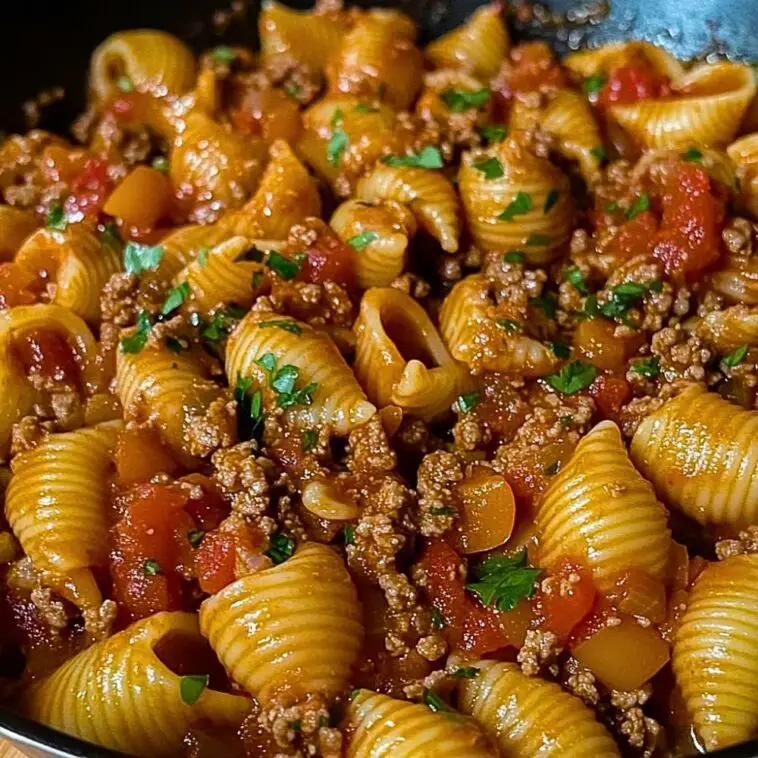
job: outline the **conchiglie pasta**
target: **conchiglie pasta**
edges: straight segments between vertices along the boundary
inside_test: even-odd
[[[741,743],[753,737],[758,727],[758,555],[740,555],[707,566],[695,583],[674,641],[672,667],[696,734],[703,747],[709,752]]]
[[[737,177],[739,181],[740,195],[740,201],[753,218],[758,218],[758,134],[750,134],[732,143],[727,149],[727,154],[735,164]]]
[[[453,253],[457,251],[461,232],[460,210],[457,195],[450,181],[439,171],[420,168],[394,167],[378,163],[373,171],[358,182],[355,195],[358,199],[369,202],[388,201],[395,201],[409,206],[423,229],[438,241],[445,252]]]
[[[100,603],[100,595],[90,569],[108,565],[108,541],[109,475],[113,467],[112,456],[122,422],[112,421],[68,433],[48,435],[34,448],[15,457],[12,462],[12,477],[6,494],[5,515],[16,537],[35,566],[47,575],[47,581],[80,606],[95,607]]]
[[[677,81],[685,72],[683,65],[666,50],[651,43],[637,40],[623,42],[604,45],[595,49],[587,49],[567,55],[561,63],[572,71],[587,78],[593,75],[603,73],[631,62],[640,57],[648,61],[659,74],[673,81]]]
[[[478,8],[465,23],[430,43],[425,49],[426,58],[437,68],[453,68],[484,78],[491,78],[498,72],[509,45],[508,33],[503,18],[503,7],[498,1]]]
[[[579,699],[562,689],[559,685],[536,676],[526,676],[516,664],[482,660],[475,665],[478,673],[474,678],[463,680],[459,686],[459,705],[462,712],[474,717],[497,742],[504,755],[552,758],[618,758],[620,753],[611,735],[596,719],[594,712]]]
[[[158,267],[154,273],[149,272],[144,276],[166,280],[171,280],[185,267],[196,258],[202,250],[207,250],[235,236],[233,230],[227,229],[221,224],[210,224],[206,225],[192,225],[179,228],[165,236],[160,243],[163,253]]]
[[[297,391],[311,384],[317,385],[311,393],[311,404],[298,403],[287,410],[287,415],[294,423],[312,428],[319,425],[329,425],[336,434],[345,434],[371,417],[376,409],[367,399],[351,370],[328,335],[292,319],[285,319],[275,312],[252,311],[240,322],[228,339],[226,354],[226,373],[230,384],[234,385],[240,377],[257,377],[265,385],[268,379],[256,361],[269,352],[276,358],[278,368],[289,365],[298,369]],[[276,324],[288,321],[291,327],[285,330]]]
[[[225,391],[208,377],[208,370],[201,357],[190,352],[176,354],[165,349],[147,348],[138,353],[127,354],[120,350],[117,356],[116,391],[124,409],[125,419],[154,423],[164,442],[178,460],[188,467],[197,466],[198,458],[208,455],[219,446],[231,444],[235,439],[236,418]],[[212,424],[207,425],[207,435],[192,434],[210,413],[216,416]]]
[[[121,269],[119,251],[113,246],[102,241],[91,231],[81,225],[71,225],[64,231],[40,229],[27,239],[16,255],[15,262],[35,275],[42,276],[55,285],[52,302],[70,310],[90,323],[98,322],[100,315],[100,292],[112,275]]]
[[[722,267],[711,275],[711,282],[713,287],[719,294],[723,295],[731,301],[748,305],[758,305],[758,256],[733,254],[728,254],[725,258]]]
[[[379,407],[394,405],[427,421],[432,420],[448,412],[457,397],[471,388],[471,380],[467,368],[452,358],[428,315],[420,305],[408,295],[394,288],[374,288],[366,292],[361,300],[360,314],[354,326],[357,340],[354,371],[370,400]]]
[[[539,543],[539,562],[542,567],[556,567],[564,556],[576,557],[592,572],[594,580],[601,590],[608,591],[621,573],[635,568],[658,580],[664,579],[672,542],[665,509],[657,500],[651,485],[639,475],[630,461],[618,429],[613,422],[607,421],[599,424],[580,440],[570,460],[556,476],[542,498],[535,520]]]
[[[70,735],[126,754],[168,758],[181,752],[185,735],[193,724],[204,722],[212,726],[238,727],[251,707],[250,699],[206,688],[192,706],[183,702],[181,694],[182,677],[170,669],[157,654],[176,642],[196,654],[204,652],[205,644],[198,632],[196,615],[188,613],[163,612],[143,620],[80,653],[27,693],[22,704],[23,713],[35,720]],[[201,673],[196,662],[187,656],[186,671]]]
[[[746,411],[697,385],[692,385],[642,421],[632,440],[630,452],[635,465],[655,486],[659,494],[667,501],[701,524],[725,525],[739,527],[758,523],[758,411]]]
[[[707,314],[702,318],[697,327],[697,334],[724,353],[729,352],[743,345],[758,345],[758,309],[747,307],[743,305],[734,305],[722,311],[713,311]]]
[[[493,98],[489,95],[486,100],[476,107],[467,108],[461,112],[453,111],[445,98],[452,92],[461,93],[476,93],[487,92],[482,82],[469,74],[453,69],[444,69],[427,73],[424,78],[424,89],[415,106],[415,112],[423,120],[444,124],[450,135],[460,141],[467,141],[473,128],[479,125],[491,123],[493,116]]]
[[[120,77],[126,77],[137,91],[150,93],[158,96],[183,94],[191,89],[195,80],[195,63],[192,51],[177,38],[163,31],[146,29],[117,32],[106,39],[93,53],[90,69],[90,86],[99,103],[104,103],[120,92],[117,83]]]
[[[349,200],[339,205],[332,215],[330,225],[343,241],[354,246],[357,253],[355,261],[356,283],[362,289],[387,286],[403,272],[408,247],[417,227],[415,217],[408,207],[394,201],[384,201],[374,205],[355,200]]]
[[[456,714],[435,712],[425,705],[396,699],[361,688],[353,697],[348,707],[347,728],[350,736],[346,752],[347,758],[426,758],[431,755],[449,756],[459,758],[496,758],[496,751],[474,720]]]
[[[257,698],[265,707],[274,700],[295,703],[307,695],[319,693],[331,699],[346,690],[352,667],[357,661],[363,634],[361,612],[356,590],[340,556],[330,547],[316,543],[306,543],[299,548],[293,557],[279,565],[239,579],[205,601],[200,608],[200,628],[232,678]]]
[[[525,376],[543,376],[552,372],[557,367],[557,360],[549,348],[520,330],[504,329],[502,316],[495,307],[490,297],[488,280],[483,274],[473,274],[459,281],[445,299],[439,317],[441,333],[453,357],[469,366],[472,372],[492,371],[521,374]]]
[[[545,159],[536,157],[513,140],[509,140],[487,151],[463,156],[459,177],[459,189],[468,225],[475,243],[485,251],[502,252],[521,249],[530,263],[541,264],[551,260],[568,240],[572,231],[573,211],[568,179],[562,171]],[[476,165],[488,159],[496,159],[502,168],[502,176],[490,179]]]
[[[0,204],[0,262],[12,260],[17,251],[25,240],[39,225],[34,214],[28,211],[6,205]]]

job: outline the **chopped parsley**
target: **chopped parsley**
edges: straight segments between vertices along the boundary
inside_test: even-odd
[[[326,150],[328,162],[334,166],[339,165],[342,154],[348,145],[349,141],[347,134],[342,127],[343,121],[343,113],[341,109],[335,109],[331,123],[332,131],[332,135],[328,141]]]
[[[343,529],[343,537],[345,545],[350,545],[354,544],[355,536],[355,530],[353,526],[347,523]]]
[[[258,328],[277,328],[299,336],[302,330],[299,324],[294,319],[273,319],[264,321],[258,323]]]
[[[169,171],[169,164],[168,159],[164,156],[156,156],[151,163],[151,167],[156,170],[166,175]]]
[[[472,679],[478,676],[480,672],[479,668],[473,667],[461,667],[451,674],[452,678],[457,679]]]
[[[535,583],[542,569],[527,566],[527,551],[523,550],[520,554],[513,557],[498,555],[491,556],[481,563],[475,571],[476,581],[467,584],[466,589],[475,594],[484,605],[493,607],[501,611],[511,611],[516,607],[522,598],[530,598],[534,591]]]
[[[628,310],[638,301],[642,299],[649,290],[656,291],[660,291],[659,286],[662,287],[662,283],[658,282],[654,282],[649,286],[633,282],[625,282],[613,288],[608,298],[598,309],[601,314],[611,319],[620,319],[626,324],[628,320],[627,315]]]
[[[450,711],[453,709],[436,693],[429,689],[425,689],[423,696],[424,703],[434,712],[441,712]]]
[[[187,537],[188,541],[193,548],[197,549],[202,542],[205,536],[205,531],[198,529],[193,529],[187,532]]]
[[[303,433],[301,446],[302,452],[306,453],[311,451],[318,445],[319,435],[316,430],[305,430]]]
[[[570,354],[570,348],[563,343],[559,342],[550,342],[549,345],[551,350],[556,357],[562,360],[568,359]]]
[[[459,410],[463,413],[468,413],[474,409],[481,401],[481,397],[478,391],[474,390],[474,391],[460,395],[457,399],[457,405]]]
[[[477,130],[481,137],[489,143],[500,143],[504,141],[507,136],[508,130],[504,125],[494,124],[478,125]]]
[[[367,230],[350,238],[346,243],[359,252],[364,250],[369,244],[380,239],[380,235],[375,231]]]
[[[590,150],[590,153],[595,160],[600,164],[604,163],[607,159],[607,151],[604,146],[600,145],[595,147]]]
[[[214,48],[211,53],[212,57],[216,62],[228,65],[234,61],[237,55],[235,50],[229,46],[221,45]]]
[[[634,219],[639,214],[650,209],[650,196],[646,193],[642,193],[637,197],[632,205],[625,213],[625,218],[628,220]]]
[[[744,344],[722,358],[721,361],[724,365],[730,368],[734,368],[742,362],[746,355],[748,350],[748,345]]]
[[[236,324],[244,315],[244,311],[237,306],[231,305],[227,309],[219,311],[215,314],[209,322],[203,323],[198,320],[194,325],[201,327],[201,337],[206,341],[210,343],[215,343],[223,341]]]
[[[504,319],[497,319],[496,324],[505,330],[507,334],[514,334],[520,330],[521,326],[517,321],[510,319]]]
[[[199,699],[209,684],[209,674],[197,675],[186,675],[181,677],[180,684],[180,693],[182,701],[187,705],[194,705]]]
[[[166,346],[168,350],[176,354],[179,354],[189,349],[190,346],[188,341],[183,338],[178,338],[170,334],[166,339]]]
[[[648,378],[654,378],[660,375],[660,358],[657,356],[653,356],[633,363],[630,367],[630,371],[639,374]]]
[[[431,507],[429,510],[430,515],[437,516],[457,516],[457,512],[454,508],[445,506],[441,507]]]
[[[586,296],[589,295],[589,289],[584,278],[584,276],[578,266],[574,265],[569,267],[564,273],[564,279],[572,284],[581,294]]]
[[[293,258],[289,258],[275,251],[269,251],[266,260],[266,265],[282,279],[288,281],[294,278],[298,275],[307,256],[303,253],[297,254]]]
[[[560,424],[565,427],[569,427],[573,424],[574,420],[573,415],[566,415],[559,418]]]
[[[49,229],[60,231],[65,231],[68,225],[68,221],[64,210],[60,202],[56,201],[49,208],[46,218],[45,226]]]
[[[277,360],[275,355],[269,352],[260,357],[256,362],[268,373],[269,385],[277,395],[277,407],[285,409],[297,404],[308,405],[312,404],[312,393],[319,387],[317,383],[312,382],[299,390],[294,389],[299,375],[299,370],[296,366],[289,364],[277,368]]]
[[[188,282],[184,282],[179,285],[171,289],[162,306],[161,313],[164,316],[168,316],[180,307],[186,300],[190,293],[190,286]]]
[[[250,439],[254,436],[263,420],[263,395],[260,387],[250,393],[252,378],[239,376],[234,391],[234,398],[237,402],[240,410],[238,417],[238,427],[241,439]]]
[[[617,211],[619,207],[617,202],[613,201],[606,203],[604,210],[607,212],[613,212]]]
[[[520,251],[510,251],[505,253],[503,257],[503,261],[510,263],[524,263],[525,257],[524,253]]]
[[[549,235],[537,233],[531,233],[526,241],[525,245],[529,247],[540,246],[547,246],[552,243],[552,239]]]
[[[573,395],[582,390],[590,386],[595,379],[597,374],[596,368],[592,365],[576,360],[561,367],[558,373],[547,376],[546,380],[550,387],[559,392],[566,395]]]
[[[211,248],[207,246],[203,246],[198,252],[195,260],[201,267],[205,267],[208,262],[208,255]]]
[[[589,95],[598,95],[601,91],[605,84],[605,77],[600,74],[594,74],[583,81],[583,90]]]
[[[511,221],[517,216],[526,214],[532,209],[532,198],[530,194],[519,191],[514,199],[508,205],[504,211],[497,216],[497,220]]]
[[[556,188],[552,188],[547,194],[543,209],[543,212],[545,215],[549,213],[552,208],[556,205],[560,197],[560,191]]]
[[[151,559],[146,559],[143,564],[143,573],[148,576],[158,576],[161,572],[161,568],[157,560]]]
[[[360,102],[354,107],[354,112],[362,114],[368,114],[378,112],[378,109],[365,102]]]
[[[143,310],[137,318],[136,327],[136,331],[131,335],[122,339],[120,343],[121,351],[127,354],[135,354],[140,352],[145,346],[147,342],[149,334],[152,328],[152,323],[149,314]]]
[[[124,268],[127,273],[135,274],[139,274],[146,271],[152,271],[157,269],[164,255],[164,249],[162,245],[156,245],[152,246],[129,241],[125,246],[123,252],[123,258]]]
[[[429,169],[439,169],[444,167],[444,163],[439,148],[432,146],[426,146],[418,153],[412,153],[404,155],[395,155],[385,156],[382,160],[385,164],[394,167],[411,167]]]
[[[284,89],[287,95],[296,100],[300,98],[301,92],[301,88],[292,82],[288,82],[284,84]]]
[[[496,158],[492,157],[485,160],[472,164],[473,168],[483,173],[486,180],[490,180],[500,178],[504,176],[504,171],[501,162]]]
[[[549,295],[545,296],[540,296],[529,299],[529,304],[536,308],[542,310],[546,317],[550,319],[554,319],[557,312],[557,306],[555,301],[552,296]]]
[[[702,161],[703,155],[702,151],[697,148],[688,148],[681,156],[685,161],[695,163],[699,163]]]
[[[294,554],[295,544],[294,539],[289,535],[280,532],[271,538],[269,548],[263,553],[267,556],[277,565],[284,562]]]
[[[471,109],[478,108],[488,103],[490,99],[490,91],[486,87],[475,91],[470,91],[450,89],[442,92],[440,96],[442,100],[450,111],[456,113],[461,113]]]
[[[126,76],[121,76],[116,79],[115,84],[119,91],[126,94],[134,92],[134,86],[131,80]]]
[[[544,470],[545,475],[550,476],[557,474],[560,469],[560,461],[557,460],[545,467]]]
[[[438,608],[436,606],[432,606],[431,611],[431,625],[432,629],[437,630],[441,630],[446,624],[445,620]]]
[[[119,233],[117,225],[113,221],[104,223],[101,232],[102,237],[104,238],[104,243],[115,249],[119,249],[123,242]]]

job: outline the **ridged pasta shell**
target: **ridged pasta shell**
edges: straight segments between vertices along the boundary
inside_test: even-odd
[[[316,543],[306,543],[299,548],[293,557],[279,565],[239,579],[202,603],[200,610],[200,628],[232,678],[258,699],[264,707],[275,698],[293,703],[312,693],[320,693],[331,698],[346,690],[352,667],[357,661],[363,634],[361,612],[356,590],[342,560],[332,548]]]
[[[729,352],[743,345],[758,345],[758,309],[752,308],[742,305],[734,305],[722,311],[713,311],[707,314],[702,318],[697,327],[697,334],[723,352]]]
[[[360,514],[360,510],[355,502],[330,482],[322,479],[315,478],[310,480],[303,486],[301,498],[304,507],[319,518],[330,520],[350,520],[358,518]]]
[[[749,134],[730,144],[726,152],[735,165],[740,191],[740,201],[754,219],[758,217],[758,134]]]
[[[25,240],[39,225],[35,215],[31,212],[10,206],[0,204],[0,262],[11,261]]]
[[[484,78],[493,77],[498,72],[509,46],[508,32],[503,19],[503,8],[499,2],[493,2],[479,8],[467,19],[465,23],[430,43],[425,49],[426,58],[437,68],[453,68]]]
[[[317,387],[312,394],[313,402],[309,405],[296,405],[287,411],[289,418],[299,424],[311,428],[322,425],[330,426],[336,434],[345,434],[371,417],[377,410],[366,398],[353,373],[328,335],[300,322],[295,322],[300,330],[298,334],[272,326],[259,327],[260,323],[283,319],[280,315],[272,312],[250,311],[228,338],[226,354],[226,373],[230,384],[234,385],[239,378],[260,375],[256,361],[268,352],[276,357],[278,366],[293,365],[299,369],[298,383],[304,385],[316,383]]]
[[[192,225],[178,228],[162,239],[160,244],[164,252],[159,265],[153,276],[170,282],[183,268],[193,261],[201,250],[211,248],[234,236],[234,231],[225,228],[222,224],[207,225]],[[144,276],[149,276],[151,272],[147,272]]]
[[[674,641],[672,667],[696,732],[704,748],[709,752],[744,742],[753,737],[758,727],[758,555],[741,555],[708,565],[696,581]]]
[[[270,160],[253,198],[238,211],[221,218],[221,225],[239,234],[270,239],[285,239],[293,225],[308,217],[321,215],[321,202],[316,184],[285,141],[277,140],[269,150]]]
[[[535,520],[539,543],[539,560],[542,567],[555,567],[565,555],[577,558],[591,571],[598,587],[605,591],[610,589],[620,574],[632,568],[638,569],[657,579],[664,579],[671,545],[671,534],[667,526],[667,511],[657,500],[651,485],[637,473],[628,456],[619,431],[613,422],[605,421],[594,427],[578,444],[570,460],[555,477],[541,500]]]
[[[370,206],[358,200],[348,200],[337,207],[330,220],[330,225],[342,240],[347,243],[365,234],[378,237],[370,240],[361,248],[356,250],[356,284],[362,289],[387,286],[402,273],[410,240],[416,231],[417,225],[413,213],[405,206],[392,200]]]
[[[405,701],[362,689],[355,694],[348,708],[348,730],[351,735],[346,750],[346,758],[427,758],[432,755],[447,756],[458,758],[496,758],[497,753],[474,720],[454,713],[434,712],[425,705]]]
[[[195,614],[162,612],[138,622],[107,639],[97,643],[68,661],[43,682],[33,687],[24,698],[23,711],[30,718],[65,733],[104,747],[130,754],[170,758],[181,753],[185,735],[193,724],[204,721],[216,726],[238,727],[252,706],[248,698],[206,689],[192,706],[184,703],[181,696],[181,677],[169,669],[154,652],[157,644],[180,639],[190,640],[196,645],[201,642]],[[192,661],[187,661],[189,670],[193,670]]]
[[[744,410],[698,385],[692,385],[642,421],[632,440],[630,452],[635,464],[666,501],[700,523],[741,527],[758,523],[758,412]]]
[[[611,118],[646,148],[671,147],[685,147],[693,145],[725,145],[733,140],[745,113],[756,92],[756,85],[751,67],[744,64],[722,62],[697,66],[675,82],[677,93],[670,97],[641,100],[631,104],[609,106],[608,111]]]
[[[723,295],[733,302],[741,303],[752,306],[758,304],[758,257],[749,256],[727,255],[721,270],[714,272],[710,277],[712,286],[719,294]]]
[[[588,49],[569,54],[563,58],[562,65],[584,77],[588,77],[628,63],[640,55],[649,61],[658,72],[672,81],[676,81],[686,73],[683,65],[663,47],[659,47],[651,43],[637,40],[630,40],[624,42],[608,44],[595,49]]]
[[[488,150],[463,155],[458,184],[468,226],[475,243],[483,250],[490,252],[522,251],[529,263],[540,264],[550,261],[568,240],[573,228],[573,208],[568,178],[561,170],[546,160],[535,156],[514,140],[510,139]],[[489,158],[498,159],[503,169],[503,177],[487,179],[484,173],[472,165]],[[518,206],[520,200],[529,207],[508,220],[498,218],[514,203]],[[554,202],[548,203],[548,196],[558,193]]]
[[[462,680],[459,686],[459,706],[462,712],[474,717],[497,741],[503,755],[548,758],[616,758],[621,755],[610,733],[596,719],[593,711],[578,698],[565,691],[557,684],[536,676],[526,676],[516,664],[491,661],[479,661],[475,666],[479,673],[474,678]]]
[[[101,290],[113,274],[121,270],[120,253],[113,246],[103,242],[91,231],[80,224],[71,225],[64,231],[40,229],[30,236],[18,251],[15,260],[19,265],[35,274],[46,273],[48,280],[55,284],[53,302],[72,311],[90,323],[96,323],[100,317],[100,298]]]
[[[456,192],[450,181],[439,171],[419,168],[399,167],[378,164],[373,171],[359,181],[356,190],[356,197],[360,200],[371,202],[391,200],[408,205],[415,215],[421,227],[437,240],[445,252],[453,253],[457,251],[461,232],[460,208]]]
[[[365,389],[370,400],[379,408],[394,404],[407,412],[428,421],[447,413],[458,396],[471,388],[471,379],[465,366],[453,360],[426,311],[410,296],[396,288],[374,288],[366,292],[361,300],[360,313],[354,327],[357,342],[354,370],[358,380]]]
[[[511,334],[497,324],[498,315],[489,295],[489,284],[485,275],[473,274],[459,281],[445,299],[439,317],[440,331],[453,357],[469,366],[473,372],[490,371],[521,374],[530,377],[543,376],[552,372],[557,366],[557,359],[549,348],[539,341],[521,333]]]
[[[195,62],[193,52],[177,38],[163,31],[143,29],[117,32],[106,39],[93,53],[90,66],[90,86],[99,102],[104,103],[119,92],[116,82],[120,76],[126,76],[137,91],[148,92],[157,96],[184,94],[193,87],[195,79]]]

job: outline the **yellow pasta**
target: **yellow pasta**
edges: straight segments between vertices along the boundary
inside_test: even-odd
[[[586,78],[596,74],[604,73],[616,67],[622,66],[641,56],[653,65],[657,72],[673,81],[677,81],[685,72],[683,65],[666,50],[651,43],[637,40],[632,40],[623,42],[604,45],[595,49],[587,49],[567,55],[562,61],[562,65]]]
[[[374,415],[376,409],[367,399],[346,362],[329,336],[302,323],[272,312],[252,311],[240,322],[228,339],[226,354],[226,373],[230,384],[234,386],[240,377],[258,378],[258,385],[267,386],[270,378],[257,362],[269,352],[276,360],[277,369],[287,365],[297,368],[297,390],[303,390],[310,385],[316,385],[309,394],[312,402],[302,401],[287,408],[288,418],[299,425],[311,428],[318,425],[330,426],[336,434],[345,434]]]
[[[479,673],[473,678],[462,680],[459,686],[459,706],[462,712],[474,717],[497,742],[503,754],[509,756],[537,756],[548,758],[618,758],[620,753],[611,735],[596,719],[593,711],[578,698],[563,690],[559,685],[536,676],[526,676],[516,664],[491,661],[479,661],[475,667]]]
[[[100,300],[101,290],[113,274],[121,270],[120,251],[114,246],[104,242],[94,233],[81,225],[71,225],[64,231],[39,229],[20,247],[15,259],[16,263],[36,275],[43,275],[54,286],[52,302],[62,307],[69,309],[90,323],[96,323],[100,317]]]
[[[758,727],[758,555],[741,555],[708,565],[698,578],[690,594],[687,608],[675,637],[673,649],[672,667],[700,743],[708,752],[743,742],[753,737]]]
[[[427,421],[432,420],[448,412],[457,397],[471,388],[471,381],[467,368],[451,357],[433,323],[424,309],[410,296],[394,288],[374,288],[366,292],[361,301],[360,314],[354,326],[357,340],[354,368],[357,377],[372,402],[379,408],[394,405]]]
[[[503,8],[499,2],[493,2],[479,8],[460,26],[429,44],[425,49],[426,58],[437,68],[455,68],[479,77],[488,78],[492,77],[498,72],[509,46],[508,34],[503,18]]]
[[[356,197],[362,201],[374,202],[391,200],[408,205],[416,217],[421,227],[438,241],[445,252],[453,253],[457,251],[461,232],[460,208],[456,192],[450,181],[439,171],[420,168],[394,167],[378,163],[376,168],[369,174],[360,180],[356,188]]]
[[[248,698],[207,688],[191,706],[182,700],[182,678],[161,660],[158,653],[174,644],[179,644],[196,656],[203,654],[205,645],[198,631],[197,618],[193,613],[159,613],[137,623],[80,653],[62,666],[50,677],[32,688],[24,698],[23,712],[37,721],[64,732],[104,747],[134,755],[169,758],[181,752],[185,735],[192,725],[201,722],[217,726],[238,727],[252,706]],[[201,675],[202,669],[187,653],[186,668]]]
[[[539,566],[555,567],[565,555],[576,557],[590,570],[597,585],[601,590],[608,591],[621,573],[634,567],[659,580],[664,579],[672,542],[665,509],[657,500],[651,485],[639,475],[630,461],[618,429],[613,422],[606,421],[599,424],[580,440],[570,460],[554,478],[541,501],[535,520],[536,530],[539,537]]]
[[[24,241],[39,225],[33,213],[17,208],[0,204],[0,262],[11,261]]]
[[[99,102],[104,103],[121,91],[118,86],[121,77],[125,77],[133,88],[140,92],[147,92],[156,96],[181,95],[190,90],[195,82],[195,61],[191,50],[174,36],[160,30],[130,30],[115,33],[106,39],[93,53],[90,69],[90,88]]]
[[[268,62],[282,55],[305,64],[315,72],[323,69],[328,59],[340,45],[345,31],[346,20],[340,13],[330,12],[323,13],[297,11],[277,2],[268,1],[264,3],[258,18],[258,25],[262,56]]]
[[[196,225],[181,227],[167,235],[160,242],[163,252],[159,265],[155,272],[147,272],[146,276],[163,280],[171,280],[185,267],[196,258],[202,250],[207,250],[235,236],[233,231],[226,228],[220,224]]]
[[[556,357],[546,345],[524,333],[517,322],[515,331],[511,323],[505,322],[489,296],[489,281],[483,274],[473,274],[459,281],[445,299],[439,315],[440,331],[453,357],[469,366],[472,372],[491,371],[520,374],[526,376],[543,376],[552,372],[557,366]]]
[[[296,703],[309,694],[321,694],[331,699],[347,689],[352,666],[356,663],[363,635],[360,610],[356,590],[340,556],[332,548],[316,543],[306,543],[299,548],[293,557],[279,565],[239,579],[205,601],[200,608],[200,628],[232,678],[258,699],[265,706],[273,700]]]
[[[692,385],[642,421],[632,440],[630,452],[635,465],[655,486],[659,494],[667,501],[701,524],[726,525],[740,527],[758,523],[758,411],[746,411],[697,385]]]
[[[493,98],[488,95],[486,100],[476,107],[467,108],[461,112],[452,110],[446,99],[452,93],[488,93],[483,83],[469,74],[453,69],[444,69],[427,73],[424,78],[424,90],[416,102],[415,111],[421,119],[443,125],[452,138],[465,142],[470,138],[471,131],[478,126],[491,123],[493,119]]]
[[[485,251],[504,252],[521,249],[530,263],[541,264],[551,260],[568,240],[572,231],[573,213],[569,183],[565,174],[547,160],[535,156],[512,139],[487,150],[463,155],[459,176],[459,189],[469,229],[476,244]],[[502,169],[502,176],[488,179],[487,174],[475,166],[494,159]]]
[[[739,181],[739,188],[740,201],[753,218],[758,218],[758,134],[750,134],[732,143],[727,149],[727,154],[735,164],[737,177]]]
[[[399,110],[408,109],[420,88],[423,68],[423,56],[414,43],[416,31],[413,22],[407,17],[397,11],[376,8],[369,11],[360,17],[354,27],[342,36],[339,47],[329,59],[326,70],[330,90],[341,93],[372,97],[378,95],[392,106]]]
[[[417,227],[415,217],[408,207],[394,201],[384,201],[374,205],[355,200],[349,200],[339,205],[332,215],[330,225],[344,242],[353,245],[357,252],[355,267],[357,285],[362,289],[387,286],[403,272],[408,247]]]
[[[208,377],[208,369],[201,357],[191,352],[176,354],[164,348],[159,349],[145,348],[141,352],[128,354],[119,349],[117,357],[116,391],[124,409],[125,419],[152,422],[176,459],[189,467],[197,466],[199,458],[206,456],[219,447],[231,444],[236,437],[236,417],[228,396],[222,388]],[[213,423],[204,425],[205,416],[216,416]],[[206,425],[207,435],[198,433]]]
[[[392,698],[388,696],[362,689],[354,695],[349,705],[347,717],[350,736],[346,753],[347,758],[426,758],[431,755],[449,756],[457,758],[497,758],[496,749],[485,736],[475,721],[458,714],[435,712],[426,706]]]
[[[758,345],[758,309],[747,307],[743,305],[734,305],[722,311],[713,311],[708,313],[700,320],[696,331],[698,335],[714,346],[722,353],[729,352],[744,345]]]
[[[5,514],[14,534],[36,567],[48,575],[48,582],[81,607],[98,607],[101,599],[90,568],[108,566],[108,541],[109,475],[113,469],[112,457],[118,432],[122,427],[121,421],[111,421],[93,427],[45,437],[35,448],[15,457],[12,462],[12,476],[6,495]]]
[[[221,225],[240,234],[270,239],[285,239],[292,225],[310,216],[321,216],[321,202],[316,184],[285,141],[279,139],[270,148],[270,160],[253,198],[238,211],[227,215],[221,220]]]
[[[714,288],[719,294],[724,295],[730,301],[752,306],[758,304],[758,256],[754,257],[747,251],[745,255],[735,254],[728,254],[719,270],[711,274],[711,282]]]

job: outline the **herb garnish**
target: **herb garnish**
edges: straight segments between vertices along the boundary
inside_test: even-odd
[[[522,598],[530,598],[534,591],[535,583],[542,569],[527,566],[527,550],[523,551],[514,557],[494,555],[482,562],[474,572],[477,580],[466,585],[466,589],[476,594],[484,605],[492,606],[501,611],[512,611]]]
[[[284,562],[294,554],[295,544],[293,538],[286,534],[281,532],[271,537],[269,549],[263,552],[267,556],[277,565]]]
[[[555,390],[566,395],[572,395],[590,386],[595,379],[597,374],[596,368],[592,365],[577,360],[562,366],[558,374],[553,374],[546,377],[547,383]]]
[[[484,88],[476,91],[469,91],[450,89],[442,92],[440,97],[450,111],[456,113],[461,113],[474,108],[478,108],[488,103],[490,99],[490,93],[489,89]]]
[[[420,153],[412,153],[404,155],[393,155],[385,156],[382,160],[384,164],[394,167],[411,167],[429,169],[439,169],[444,167],[444,163],[439,148],[431,146],[427,146],[422,149]]]
[[[500,213],[497,217],[498,220],[511,221],[517,216],[526,214],[532,209],[532,198],[530,194],[519,191],[514,199],[508,205],[505,210]]]

